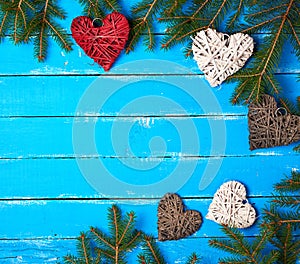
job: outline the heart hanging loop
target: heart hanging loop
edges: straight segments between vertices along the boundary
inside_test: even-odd
[[[102,19],[98,18],[94,18],[92,21],[93,26],[95,27],[99,27],[104,25]],[[102,25],[97,25],[97,22],[95,25],[95,21],[98,21],[99,19],[100,23],[98,23]]]
[[[278,107],[275,112],[275,116],[282,116],[287,115],[287,111],[286,108],[282,107]]]

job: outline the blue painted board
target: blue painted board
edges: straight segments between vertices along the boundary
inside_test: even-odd
[[[92,226],[97,226],[105,232],[108,232],[107,213],[107,209],[116,203],[124,212],[135,211],[137,217],[136,222],[137,229],[142,229],[144,232],[153,234],[157,239],[157,207],[160,199],[111,200],[24,200],[0,201],[0,210],[2,221],[0,232],[2,238],[22,239],[43,238],[70,238],[78,236],[81,231],[87,230]],[[211,198],[197,198],[193,199],[182,199],[185,205],[188,209],[200,211],[203,219],[203,222],[199,230],[194,234],[188,239],[224,236],[220,229],[220,225],[212,221],[205,218],[208,211],[208,207],[212,200]],[[257,213],[258,219],[260,219],[262,211],[268,199],[266,198],[251,198],[247,200],[254,206]],[[253,226],[242,230],[245,235],[249,236],[257,234],[259,231],[257,224]]]
[[[11,76],[22,75],[97,75],[102,75],[139,74],[202,74],[193,58],[184,58],[182,46],[176,46],[169,52],[156,48],[155,52],[147,52],[142,43],[139,43],[134,52],[127,55],[123,52],[120,55],[109,72],[104,72],[104,70],[83,52],[81,48],[74,43],[73,51],[68,53],[62,50],[51,40],[49,44],[47,60],[43,63],[39,63],[33,56],[33,44],[19,46],[15,46],[6,38],[1,42],[0,49],[1,62],[0,67],[0,75],[7,75]],[[277,70],[278,73],[299,73],[299,63],[290,44],[286,44],[283,50],[283,54]],[[262,36],[258,34],[255,38],[258,42],[262,42]],[[157,36],[157,41],[161,40],[162,36]]]
[[[55,76],[51,77],[38,75],[30,77],[0,77],[0,117],[40,116],[139,116],[152,115],[156,116],[185,115],[246,115],[248,111],[246,106],[234,106],[229,103],[235,84],[229,84],[216,88],[209,87],[203,76],[193,75],[179,75],[169,76],[165,75],[147,76],[126,75],[120,76]],[[299,81],[297,83],[297,74],[281,74],[276,77],[285,88],[285,96],[294,102],[300,93]],[[79,103],[86,99],[85,107],[79,108]]]
[[[132,169],[130,175],[124,174],[124,165],[117,159],[102,159],[99,161],[106,165],[109,172],[117,178],[123,180],[122,186],[130,181],[133,184],[144,184],[148,181],[157,182],[162,179],[169,178],[174,169],[179,173],[178,179],[171,185],[159,190],[154,186],[148,186],[147,190],[137,194],[133,192],[128,193],[118,192],[117,197],[126,198],[144,197],[148,198],[155,197],[161,197],[158,191],[166,192],[175,191],[174,185],[181,181],[188,181],[177,192],[184,197],[212,197],[215,192],[222,183],[231,180],[237,180],[245,184],[248,190],[248,195],[252,197],[270,196],[272,192],[272,186],[280,180],[285,175],[289,175],[292,169],[300,169],[300,156],[292,153],[289,155],[276,155],[271,152],[262,152],[258,155],[245,157],[205,158],[180,159],[176,158],[167,158],[156,160],[160,162],[158,167],[152,171],[142,170],[147,164],[140,162],[144,167]],[[0,198],[9,199],[34,198],[96,198],[112,196],[117,196],[110,193],[116,190],[112,188],[102,190],[102,194],[86,181],[92,176],[82,174],[78,166],[78,162],[88,163],[89,161],[83,158],[78,160],[67,158],[45,158],[43,159],[8,159],[0,160],[1,171]],[[105,171],[93,174],[99,183],[105,182],[106,184],[110,184],[110,178],[103,177]],[[203,190],[199,190],[199,184],[202,178],[212,180],[210,184]],[[188,168],[196,166],[192,173],[186,173],[186,171],[180,171],[177,167],[179,163]],[[136,191],[140,190],[135,186]],[[143,172],[147,177],[143,177]],[[218,171],[219,164],[221,167]],[[212,170],[216,167],[216,171]]]
[[[287,147],[250,151],[248,139],[249,134],[246,116],[201,116],[197,117],[143,117],[133,118],[87,117],[73,118],[69,117],[49,118],[44,117],[30,118],[0,118],[1,129],[0,134],[0,158],[72,158],[77,157],[98,158],[112,157],[130,158],[135,157],[140,158],[187,157],[199,157],[245,156],[254,155],[258,153],[272,153],[276,155],[283,155],[291,153],[296,142]]]

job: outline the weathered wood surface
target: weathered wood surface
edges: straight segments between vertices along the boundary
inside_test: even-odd
[[[32,45],[16,47],[6,38],[0,46],[0,180],[0,263],[55,263],[68,253],[76,253],[76,235],[94,225],[105,229],[107,208],[117,202],[123,211],[136,211],[138,219],[138,228],[157,237],[156,210],[160,198],[166,192],[177,192],[182,196],[188,208],[199,210],[204,218],[214,193],[221,184],[229,180],[239,180],[247,186],[249,201],[255,206],[259,219],[263,208],[272,192],[272,186],[293,169],[300,170],[300,155],[291,150],[295,145],[250,151],[248,142],[247,111],[246,106],[232,106],[229,101],[235,85],[224,84],[217,88],[210,88],[193,60],[184,58],[179,46],[167,52],[158,49],[153,53],[146,52],[141,44],[129,55],[121,54],[111,71],[106,73],[75,45],[73,52],[66,54],[51,42],[46,63],[38,63],[32,57]],[[189,238],[178,241],[159,243],[169,263],[185,263],[183,253],[198,252],[203,258],[203,263],[216,263],[222,253],[208,246],[209,237],[223,236],[217,224],[206,219],[199,231]],[[300,93],[300,87],[297,78],[300,71],[300,66],[290,46],[286,44],[276,76],[284,88],[287,97],[294,100]],[[81,7],[73,1],[62,1],[69,15],[63,25],[68,33],[72,18],[81,14]],[[244,231],[251,238],[257,234],[257,225]],[[158,40],[162,37],[165,28],[160,23],[156,28]],[[264,34],[254,36],[257,42],[263,41]],[[135,252],[129,262],[135,263]]]

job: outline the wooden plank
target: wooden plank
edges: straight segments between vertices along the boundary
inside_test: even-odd
[[[246,107],[242,106],[232,106],[229,102],[229,98],[233,89],[233,85],[228,85],[222,89],[213,89],[209,87],[201,76],[178,75],[172,76],[130,76],[100,76],[96,77],[74,76],[45,77],[41,76],[27,77],[0,77],[0,87],[1,117],[24,116],[73,116],[77,115],[98,116],[141,116],[150,115],[161,116],[170,115],[219,114],[246,114]],[[296,81],[296,75],[289,78],[282,77],[282,81],[289,84]],[[294,94],[296,89],[291,89],[290,93]],[[135,106],[134,109],[127,109],[131,106]],[[80,110],[79,105],[80,102],[82,106]]]
[[[76,255],[76,239],[48,239],[23,240],[0,240],[0,260],[2,264],[21,263],[60,263],[63,261],[63,257],[69,254]],[[186,263],[187,257],[195,251],[200,257],[201,255],[203,263],[216,263],[218,256],[220,256],[220,251],[208,246],[208,238],[194,238],[192,239],[185,239],[174,241],[158,242],[158,245],[167,263]],[[137,263],[137,254],[141,252],[141,248],[138,248],[127,255],[128,257],[128,263]]]
[[[277,183],[286,175],[290,175],[292,169],[300,169],[300,156],[292,153],[283,156],[274,154],[270,151],[254,156],[244,157],[196,158],[189,159],[167,158],[148,162],[144,165],[145,160],[132,160],[132,164],[138,164],[141,168],[129,168],[123,164],[121,159],[102,159],[98,161],[103,165],[103,171],[84,174],[80,170],[77,162],[88,165],[90,161],[83,158],[79,160],[71,159],[28,159],[0,160],[1,173],[0,198],[5,199],[13,198],[17,199],[26,198],[90,198],[111,197],[130,198],[143,197],[148,198],[161,196],[168,192],[177,192],[184,197],[212,197],[221,184],[230,180],[238,180],[247,186],[249,196],[269,196],[272,192],[273,184]],[[122,181],[115,188],[110,188],[112,180],[111,175]],[[205,189],[199,190],[200,180],[206,180],[210,183]],[[171,183],[166,186],[161,183],[163,179],[171,179]],[[88,182],[95,177],[96,182],[91,186]],[[146,166],[158,165],[152,169],[146,170]],[[118,191],[117,188],[125,188],[125,191]],[[108,171],[110,175],[104,176]],[[128,163],[128,158],[124,161]]]
[[[157,208],[159,201],[158,199],[142,200],[137,199],[135,200],[73,200],[30,200],[0,201],[1,220],[0,233],[0,238],[4,239],[8,238],[12,239],[39,238],[71,238],[79,235],[80,232],[88,230],[92,226],[98,226],[106,233],[108,229],[107,224],[107,209],[114,204],[118,204],[123,212],[135,211],[137,218],[136,227],[157,237]],[[220,225],[210,220],[205,219],[211,199],[184,199],[184,203],[188,209],[197,210],[202,214],[203,222],[201,228],[190,238],[202,238],[222,236]],[[265,206],[268,199],[264,198],[249,198],[249,203],[254,204],[259,219],[261,219],[262,210]],[[259,232],[257,224],[243,230],[244,234],[252,236]]]
[[[222,85],[221,89],[210,88],[201,76],[178,75],[172,76],[135,76],[127,75],[114,77],[104,76],[65,76],[45,77],[41,76],[27,77],[0,77],[0,117],[37,116],[73,116],[77,115],[98,116],[139,116],[152,115],[156,116],[179,115],[222,115],[247,114],[248,109],[244,106],[233,106],[229,101],[235,86],[234,84]],[[289,75],[278,75],[277,78],[284,88],[285,96],[293,101],[295,101],[300,92],[300,88],[297,82],[297,75],[291,74]],[[80,110],[78,103],[82,105]]]
[[[246,116],[201,116],[197,117],[125,117],[116,118],[106,117],[82,117],[74,118],[70,117],[50,118],[43,117],[35,118],[0,118],[0,158],[64,158],[85,157],[89,158],[106,157],[136,157],[140,158],[171,157],[195,157],[202,156],[206,157],[255,155],[257,153],[272,153],[276,155],[284,155],[290,152],[295,143],[288,147],[278,147],[273,149],[250,151],[248,140],[249,133]]]
[[[108,75],[131,74],[202,74],[193,58],[185,58],[182,49],[181,45],[174,46],[169,53],[156,47],[155,52],[146,52],[142,42],[139,43],[134,52],[127,55],[123,52],[120,55],[109,72],[104,72],[104,70],[83,52],[83,51],[78,45],[74,44],[74,51],[67,53],[64,51],[52,40],[49,41],[48,54],[45,63],[39,63],[33,56],[33,45],[29,44],[20,46],[15,46],[6,38],[1,42],[0,47],[1,64],[0,65],[0,75],[65,75],[96,75],[103,74]],[[299,62],[294,54],[293,48],[288,43],[284,46],[281,60],[276,71],[278,73],[299,73]],[[261,43],[264,35],[255,35],[255,42]],[[156,36],[158,43],[163,36]]]

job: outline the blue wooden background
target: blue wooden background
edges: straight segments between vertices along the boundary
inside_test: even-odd
[[[300,156],[291,150],[295,145],[250,151],[248,143],[247,110],[246,106],[233,106],[228,102],[235,86],[223,84],[216,88],[210,88],[193,60],[184,58],[181,46],[166,52],[156,49],[154,53],[146,52],[141,44],[129,56],[122,53],[110,71],[106,73],[97,65],[76,45],[71,53],[66,53],[51,41],[46,63],[39,63],[32,57],[32,45],[16,47],[6,37],[0,47],[0,154],[0,263],[55,263],[68,253],[76,253],[76,237],[91,226],[98,226],[106,231],[107,219],[107,208],[117,203],[124,212],[133,210],[137,213],[137,227],[157,237],[156,212],[159,199],[167,192],[176,192],[183,197],[188,208],[200,211],[203,217],[203,224],[199,231],[190,237],[177,241],[159,243],[168,263],[184,263],[187,255],[194,251],[203,257],[203,263],[216,263],[222,253],[208,246],[208,240],[212,237],[222,237],[219,225],[205,218],[212,196],[221,184],[229,180],[237,180],[247,185],[248,199],[255,206],[259,220],[263,208],[272,191],[272,185],[293,170],[299,170]],[[284,88],[286,96],[294,100],[300,93],[300,86],[296,76],[300,71],[300,66],[289,44],[286,44],[276,76]],[[72,19],[82,13],[82,9],[76,1],[60,1],[68,13],[68,19],[62,23],[69,34]],[[251,238],[257,234],[259,228],[255,225],[243,231]],[[163,25],[156,25],[157,39],[161,39],[164,33]],[[264,34],[254,36],[256,43],[263,41]],[[129,263],[135,263],[133,256]]]

